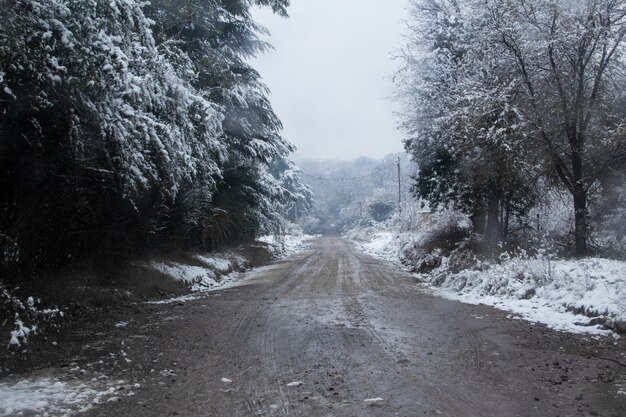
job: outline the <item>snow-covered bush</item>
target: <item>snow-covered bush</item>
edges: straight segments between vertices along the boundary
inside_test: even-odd
[[[456,268],[463,268],[476,263],[477,248],[471,230],[471,223],[467,216],[457,211],[449,210],[433,212],[423,210],[420,203],[413,201],[403,205],[402,213],[396,212],[393,217],[384,224],[379,223],[371,224],[360,224],[346,233],[346,238],[362,244],[367,251],[390,260],[399,261],[413,271],[426,272],[440,266],[444,258],[449,257]]]
[[[38,306],[40,302],[33,297],[28,297],[24,303],[15,295],[5,287],[0,284],[0,317],[4,317],[4,321],[0,324],[0,328],[3,332],[7,331],[2,337],[6,337],[7,345],[10,350],[20,349],[27,345],[29,338],[37,333],[39,329],[55,323],[59,318],[63,317],[63,312],[57,309],[42,309]]]
[[[390,223],[394,225],[402,232],[418,231],[417,230],[424,227],[424,224],[427,224],[431,216],[431,211],[427,202],[423,200],[417,200],[412,198],[407,201],[403,202],[401,206],[401,210],[395,212]]]
[[[464,263],[467,256],[464,252],[469,249],[471,238],[471,223],[467,217],[461,213],[451,210],[434,213],[424,213],[418,230],[414,233],[412,238],[404,243],[400,249],[400,258],[405,265],[410,265],[414,271],[426,272],[440,265],[443,257],[448,256],[455,252],[462,251],[463,255],[457,254],[457,261]]]
[[[520,254],[514,257],[504,255],[496,262],[478,262],[474,267],[456,271],[450,270],[445,260],[440,268],[427,275],[422,275],[421,279],[447,291],[448,296],[475,303],[480,302],[512,310],[533,321],[540,321],[558,329],[576,331],[603,332],[595,327],[579,327],[589,321],[588,317],[600,317],[600,321],[605,327],[612,328],[616,320],[626,320],[626,281],[624,277],[625,262],[599,258],[588,258],[577,260],[558,259],[544,252],[531,256]]]

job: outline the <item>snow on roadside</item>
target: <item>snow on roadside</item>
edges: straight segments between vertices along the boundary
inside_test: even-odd
[[[203,263],[206,264],[217,271],[224,273],[229,271],[235,268],[236,266],[245,262],[242,257],[236,256],[232,259],[228,259],[219,257],[210,257],[199,255],[197,255],[194,257]]]
[[[159,305],[171,304],[178,303],[182,303],[195,300],[201,298],[202,296],[196,293],[197,294],[189,294],[180,296],[172,297],[160,300],[156,300],[146,301],[146,304]]]
[[[240,284],[245,273],[237,272],[242,269],[246,261],[241,256],[234,254],[228,254],[230,258],[220,257],[209,257],[195,254],[195,259],[206,266],[190,265],[172,262],[151,262],[144,265],[171,277],[176,280],[186,282],[193,293],[162,300],[148,301],[147,304],[167,304],[190,301],[201,297],[200,293],[226,289],[234,287]],[[265,236],[257,240],[269,245],[274,255],[281,258],[291,256],[304,250],[308,247],[307,241],[315,237],[302,234],[277,236]]]
[[[600,258],[589,258],[578,260],[556,259],[541,256],[534,258],[502,258],[499,263],[478,263],[475,267],[452,273],[447,266],[448,258],[443,258],[441,266],[428,274],[414,274],[418,279],[431,287],[437,295],[471,304],[484,304],[515,313],[525,320],[536,323],[542,323],[555,330],[594,335],[608,335],[613,333],[600,325],[589,325],[592,317],[608,318],[609,322],[626,320],[626,262]],[[400,265],[403,250],[420,237],[415,234],[398,233],[388,230],[371,230],[354,232],[347,236],[354,240],[361,250],[373,256]]]
[[[69,416],[86,411],[95,405],[116,398],[111,396],[116,392],[116,387],[99,387],[85,383],[73,381],[64,381],[54,378],[22,379],[16,382],[0,382],[0,417],[9,416],[29,415],[56,416]]]
[[[526,320],[545,324],[557,330],[599,335],[612,333],[600,325],[588,326],[591,317],[603,317],[620,321],[626,320],[626,262],[599,258],[588,258],[579,260],[545,259],[540,258],[528,259],[511,258],[502,260],[500,264],[479,264],[475,268],[463,270],[457,273],[446,271],[445,266],[429,274],[417,275],[424,281],[438,284],[437,293],[445,297],[473,304],[481,303],[517,313]]]
[[[378,231],[371,234],[368,240],[362,241],[359,245],[363,251],[367,253],[390,262],[395,263],[399,263],[399,248],[395,246],[398,235],[390,231],[382,231]]]
[[[27,344],[29,336],[38,333],[40,327],[48,325],[64,317],[64,313],[58,309],[45,309],[40,307],[41,301],[31,296],[23,302],[0,283],[0,304],[6,317],[14,316],[11,321],[13,325],[9,333],[9,341],[7,345],[8,349],[18,349]],[[6,325],[10,320],[5,320]]]
[[[316,237],[316,236],[304,234],[289,234],[287,235],[267,235],[260,238],[258,240],[269,245],[273,248],[274,255],[281,258],[289,257],[305,250],[308,248],[308,242]]]
[[[148,266],[160,272],[173,278],[178,281],[183,281],[191,286],[192,291],[210,290],[220,285],[220,281],[215,270],[200,266],[169,262],[152,262],[148,264]]]

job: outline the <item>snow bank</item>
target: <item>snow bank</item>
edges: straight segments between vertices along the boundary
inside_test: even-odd
[[[209,291],[221,288],[232,283],[237,277],[239,272],[245,270],[247,261],[237,253],[226,251],[213,254],[213,256],[209,256],[205,254],[194,254],[187,264],[179,261],[154,261],[142,264],[143,266],[154,269],[168,276],[177,281],[181,281],[188,285],[192,291],[197,292]],[[168,302],[183,301],[185,300],[172,299],[164,301]]]
[[[195,255],[194,260],[198,261],[198,265],[185,264],[178,262],[151,262],[144,265],[171,277],[178,281],[182,281],[189,285],[192,292],[203,292],[229,288],[236,286],[247,266],[247,260],[234,253],[223,253],[216,256]],[[259,241],[268,244],[272,253],[276,257],[283,257],[290,256],[307,248],[307,242],[314,237],[302,234],[295,235],[271,236],[263,236]],[[189,301],[199,297],[192,294],[168,299],[148,302],[154,304],[164,304]]]
[[[219,286],[218,276],[214,270],[206,267],[197,266],[171,262],[151,262],[148,265],[162,273],[171,277],[178,281],[182,281],[190,285],[194,291],[200,291],[204,289],[212,289],[217,286]]]
[[[12,383],[0,383],[0,416],[36,415],[53,416],[67,416],[86,411],[94,405],[102,402],[116,391],[114,387],[104,388],[99,389],[81,382],[64,382],[57,379],[48,378],[28,379]]]
[[[291,256],[308,249],[308,241],[312,240],[316,236],[304,234],[289,234],[287,235],[267,235],[260,238],[258,240],[269,245],[272,249],[274,256],[282,258]]]
[[[397,265],[402,266],[402,248],[419,238],[416,234],[399,233],[390,229],[379,229],[372,227],[351,230],[345,237],[355,243],[360,250],[375,257]]]
[[[243,263],[243,259],[239,258],[239,262],[235,262],[231,259],[227,259],[214,257],[208,257],[200,255],[196,255],[195,258],[208,265],[214,269],[222,273],[227,272],[234,269],[234,265]]]
[[[473,304],[481,303],[517,313],[526,320],[545,324],[557,330],[593,334],[609,334],[608,330],[601,325],[588,326],[592,317],[608,318],[608,322],[626,320],[626,262],[606,259],[592,258],[577,260],[549,259],[521,259],[511,258],[496,264],[478,264],[475,268],[453,273],[447,270],[445,265],[429,274],[415,274],[422,280],[438,287],[436,293],[445,297]]]
[[[157,300],[147,301],[146,304],[161,305],[178,303],[182,303],[195,300],[201,298],[201,295],[193,294],[181,295],[183,296],[172,297],[161,300]]]
[[[578,260],[554,259],[546,255],[516,258],[503,255],[499,261],[490,263],[474,261],[472,266],[459,271],[450,265],[451,258],[435,251],[428,256],[439,257],[440,264],[432,272],[415,274],[416,278],[433,288],[436,295],[472,304],[485,304],[515,313],[525,320],[544,324],[556,330],[598,335],[612,334],[606,327],[595,323],[599,321],[610,327],[615,321],[626,321],[626,262],[600,258],[590,258]],[[397,265],[401,264],[413,268],[411,253],[428,234],[427,230],[412,233],[371,229],[354,231],[348,234],[364,252]],[[603,319],[591,321],[593,317]]]
[[[232,284],[240,275],[238,271],[234,271],[223,276],[223,274],[231,269],[216,269],[209,267],[198,266],[172,262],[152,262],[146,265],[178,281],[182,281],[189,285],[192,292],[201,292],[222,289]],[[170,299],[168,302],[179,301],[176,299]]]
[[[379,231],[371,234],[370,240],[366,240],[361,243],[361,246],[364,251],[377,257],[392,262],[398,262],[399,258],[399,249],[397,246],[397,242],[399,235],[390,231]]]
[[[150,266],[162,273],[184,282],[191,284],[206,282],[208,286],[212,284],[216,283],[216,275],[214,271],[205,267],[196,266],[170,262],[151,262]]]

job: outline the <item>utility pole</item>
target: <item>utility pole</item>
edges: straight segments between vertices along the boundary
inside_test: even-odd
[[[359,218],[362,218],[362,203],[363,202],[359,201]]]
[[[397,159],[397,163],[398,183],[398,209],[400,213],[402,211],[401,206],[401,180],[400,161],[400,157],[398,157]]]

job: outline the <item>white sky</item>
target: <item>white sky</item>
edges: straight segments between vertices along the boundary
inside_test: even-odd
[[[266,10],[255,10],[254,15],[256,21],[269,29],[272,35],[268,40],[277,49],[252,60],[253,64],[271,90],[271,101],[285,128],[284,136],[298,147],[296,158],[351,159],[359,156],[380,157],[403,149],[393,112],[400,107],[389,98],[393,93],[392,76],[398,64],[391,59],[391,53],[401,47],[407,0],[292,0],[288,19],[281,18]]]

